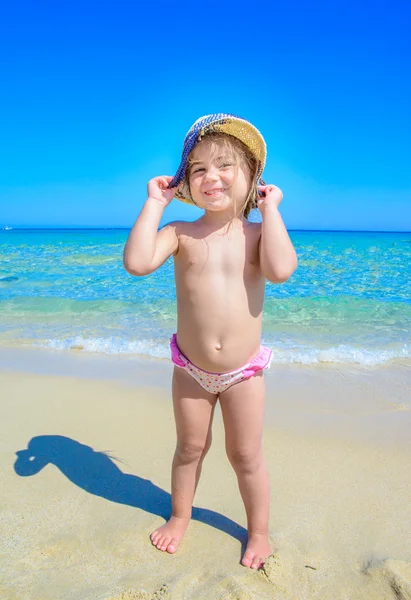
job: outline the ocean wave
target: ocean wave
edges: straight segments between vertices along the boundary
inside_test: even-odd
[[[411,358],[411,347],[407,343],[394,345],[386,348],[363,348],[342,344],[325,348],[318,348],[305,345],[296,345],[289,347],[285,344],[277,344],[276,348],[272,344],[262,341],[273,350],[272,369],[277,364],[294,364],[313,365],[327,363],[339,363],[368,366],[375,366],[384,364],[399,358]],[[40,342],[36,341],[31,345],[57,350],[89,352],[94,353],[101,353],[111,355],[134,355],[159,359],[169,358],[169,341],[149,339],[143,340],[129,340],[118,337],[106,337],[86,338],[78,336],[64,340],[51,339]]]
[[[84,338],[80,336],[64,339],[66,340],[53,339],[42,342],[34,342],[33,345],[52,349],[90,352],[94,353],[134,355],[147,356],[155,358],[168,358],[168,346],[164,343],[153,340],[128,340],[117,337],[108,337]]]
[[[324,363],[339,363],[368,366],[378,366],[399,358],[411,358],[411,348],[407,343],[397,348],[384,348],[376,349],[360,348],[342,344],[326,348],[315,348],[305,347],[289,349],[273,349],[273,364],[290,364],[294,363],[308,365],[312,365]]]

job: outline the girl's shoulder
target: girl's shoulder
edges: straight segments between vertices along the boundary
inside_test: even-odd
[[[178,236],[182,234],[184,235],[193,230],[193,222],[183,221],[172,221],[168,223],[164,225],[163,225],[161,229],[172,229],[175,233]]]

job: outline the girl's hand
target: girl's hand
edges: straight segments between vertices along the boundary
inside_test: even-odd
[[[257,205],[263,216],[265,209],[269,206],[273,206],[278,207],[283,198],[283,194],[280,188],[274,185],[267,185],[263,186],[257,186],[259,191],[263,192],[264,196],[259,196],[257,200]]]
[[[174,178],[171,176],[159,176],[151,179],[148,183],[148,197],[155,199],[160,203],[166,206],[170,203],[174,196],[178,186],[173,188],[169,188],[168,185],[172,180]]]

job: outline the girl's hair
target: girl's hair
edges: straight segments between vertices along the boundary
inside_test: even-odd
[[[234,160],[237,172],[240,164],[245,165],[249,178],[249,187],[247,196],[241,208],[241,214],[247,219],[252,208],[257,207],[257,179],[258,164],[257,160],[253,154],[243,142],[237,138],[228,134],[220,132],[213,132],[204,135],[201,141],[193,148],[188,157],[188,162],[185,176],[188,186],[196,148],[203,144],[207,144],[211,155],[211,159],[214,159],[218,151],[229,156]],[[235,213],[237,213],[236,197],[233,198],[235,209]]]

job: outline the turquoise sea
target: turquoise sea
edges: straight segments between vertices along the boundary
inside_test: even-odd
[[[176,309],[172,259],[151,275],[141,278],[132,277],[122,267],[122,252],[129,230],[16,230],[0,231],[0,347],[30,346],[61,350],[169,358],[168,340],[176,329]],[[411,233],[325,232],[289,231],[299,258],[299,267],[287,282],[277,285],[267,282],[262,342],[273,350],[273,363],[292,363],[311,364],[324,362],[378,365],[400,357],[411,362]]]

